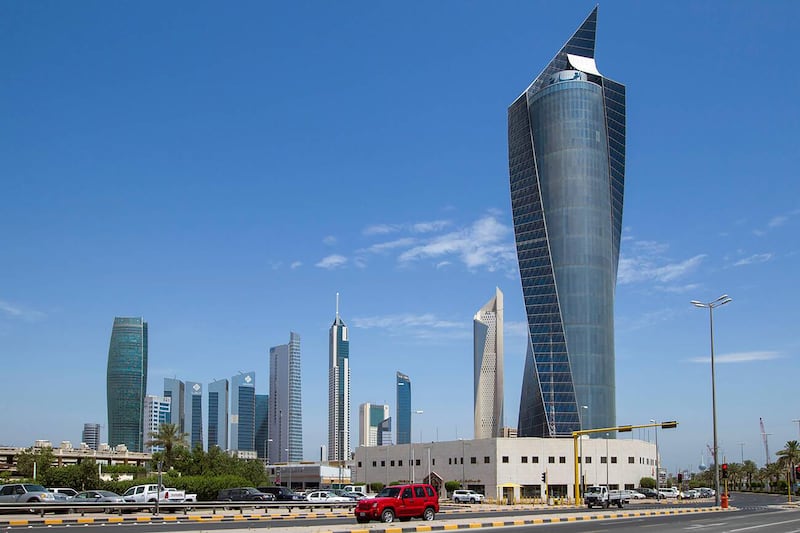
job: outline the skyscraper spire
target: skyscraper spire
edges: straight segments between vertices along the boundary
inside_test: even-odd
[[[336,309],[335,316],[338,321],[339,315],[339,294],[337,291],[336,296]]]

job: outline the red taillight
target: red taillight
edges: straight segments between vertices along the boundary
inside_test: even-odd
[[[165,492],[164,497],[166,499],[170,498],[169,497],[169,492]]]

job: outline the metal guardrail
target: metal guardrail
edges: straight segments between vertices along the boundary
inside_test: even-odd
[[[286,509],[289,513],[297,509],[328,509],[332,512],[336,509],[353,509],[358,502],[269,501],[222,501],[173,503],[159,502],[157,506],[155,502],[141,503],[132,502],[116,503],[78,502],[66,500],[52,503],[47,502],[9,503],[0,503],[0,513],[29,514],[36,514],[43,516],[47,513],[67,513],[74,512],[82,515],[92,512],[101,512],[120,514],[128,512],[146,511],[154,515],[166,513],[181,513],[185,515],[191,510],[210,510],[213,515],[219,510],[236,509],[241,515],[247,510],[263,509],[267,512],[271,509]]]

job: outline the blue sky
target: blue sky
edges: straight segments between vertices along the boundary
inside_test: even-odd
[[[413,380],[414,441],[472,436],[472,317],[498,286],[505,292],[506,423],[515,426],[525,349],[524,316],[511,227],[505,112],[593,8],[592,2],[170,2],[12,2],[0,4],[0,49],[4,50],[0,102],[0,352],[4,389],[0,443],[29,446],[36,438],[79,441],[83,422],[106,422],[105,367],[113,316],[144,316],[150,325],[149,392],[159,393],[166,375],[204,383],[254,369],[258,393],[266,393],[268,347],[287,342],[290,329],[301,334],[305,456],[315,458],[327,435],[327,338],[338,290],[351,337],[353,423],[364,401],[395,403],[394,374],[400,369]],[[765,461],[758,420],[763,416],[773,452],[798,435],[796,311],[800,216],[798,71],[790,64],[800,7],[796,2],[605,2],[600,5],[597,56],[599,71],[628,86],[628,151],[623,240],[616,302],[617,410],[621,425],[675,419],[681,424],[658,438],[668,469],[695,466],[712,438],[708,315],[688,303],[730,293],[734,300],[715,314],[719,440],[727,459]]]

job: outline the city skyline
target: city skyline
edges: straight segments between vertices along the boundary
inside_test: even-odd
[[[162,379],[177,376],[205,383],[252,368],[264,376],[266,351],[292,330],[303,333],[303,457],[316,458],[327,434],[328,337],[332,294],[342,292],[352,347],[352,402],[394,403],[394,371],[402,369],[414,378],[414,442],[468,437],[473,427],[473,314],[495,286],[505,293],[505,426],[515,426],[527,344],[508,186],[507,109],[595,5],[513,1],[506,5],[437,3],[388,5],[360,2],[349,6],[242,3],[222,9],[202,2],[189,11],[173,5],[145,6],[6,2],[0,9],[11,30],[0,35],[12,77],[0,87],[6,127],[0,133],[4,202],[0,248],[0,349],[9,375],[26,377],[7,384],[8,401],[0,442],[28,446],[36,439],[78,441],[84,421],[107,422],[103,379],[112,316],[144,316],[150,324],[148,394],[162,394]],[[738,454],[765,463],[758,417],[763,417],[773,451],[798,435],[796,408],[784,402],[795,390],[783,377],[800,371],[799,344],[792,334],[799,254],[794,236],[800,226],[795,130],[800,108],[794,94],[799,74],[783,66],[777,53],[791,44],[800,7],[793,3],[691,2],[652,4],[621,0],[601,4],[597,41],[598,69],[628,85],[625,205],[615,305],[617,422],[630,423],[677,419],[677,430],[659,432],[659,447],[666,467],[695,465],[711,439],[709,320],[688,303],[728,294],[735,300],[714,314],[719,444],[726,455]],[[34,378],[39,401],[31,403],[28,383]],[[267,393],[267,381],[259,378],[256,393]]]
[[[510,186],[516,245],[529,334],[524,370],[517,429],[519,436],[568,436],[579,429],[615,427],[616,423],[614,304],[622,229],[626,144],[625,86],[600,74],[595,58],[598,9],[596,5],[578,29],[508,110],[508,133]]]

